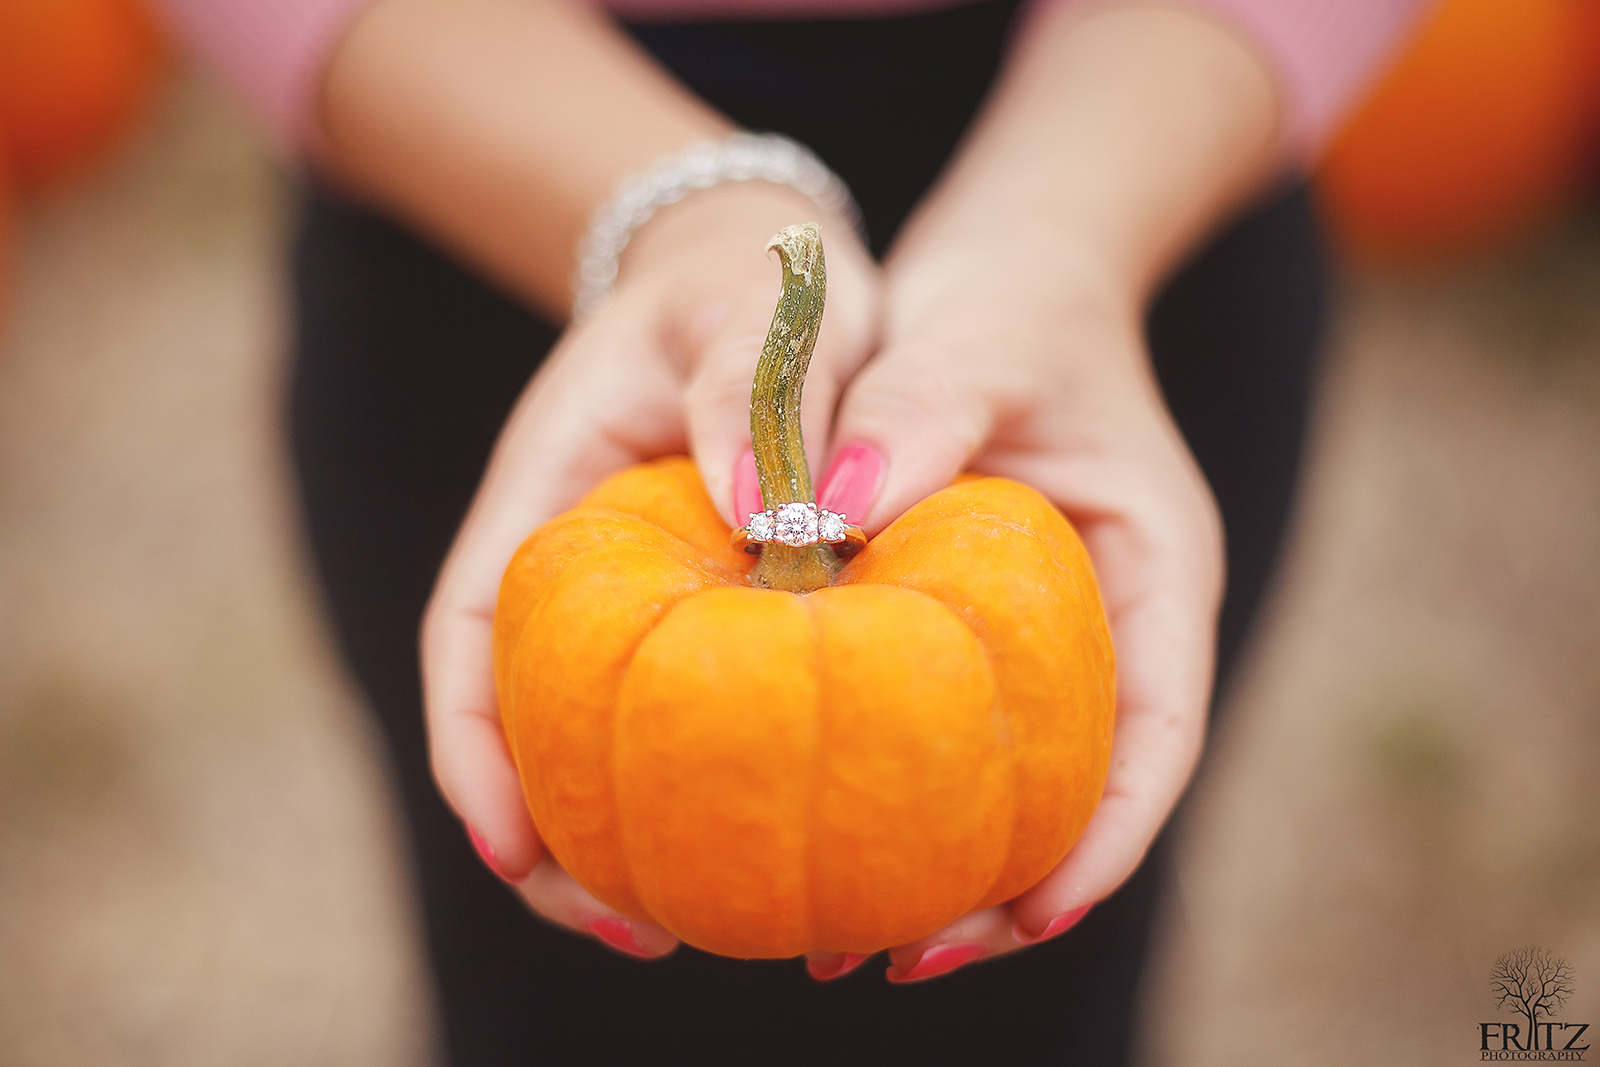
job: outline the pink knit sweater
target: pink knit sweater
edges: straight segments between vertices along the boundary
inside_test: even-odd
[[[1313,154],[1395,46],[1425,0],[1170,0],[1211,12],[1252,40],[1278,75],[1289,109],[1288,135],[1292,149],[1305,158]],[[291,144],[303,142],[308,131],[319,74],[340,34],[368,0],[158,0],[177,32],[224,71],[282,139]],[[609,0],[604,6],[633,20],[702,16],[839,17],[900,14],[956,5],[961,0]],[[1117,0],[1035,0],[1040,3],[1079,4],[1113,2]]]

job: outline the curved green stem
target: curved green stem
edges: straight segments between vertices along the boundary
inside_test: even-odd
[[[751,398],[752,445],[765,509],[772,510],[790,502],[815,503],[802,437],[800,411],[803,385],[818,334],[826,296],[826,270],[819,230],[814,222],[787,227],[769,242],[768,251],[777,250],[783,267],[783,290],[756,369]],[[804,593],[829,584],[841,565],[834,552],[824,544],[796,548],[772,542],[762,545],[761,559],[750,575],[756,585]]]

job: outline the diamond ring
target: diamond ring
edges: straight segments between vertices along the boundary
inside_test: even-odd
[[[734,548],[752,554],[760,554],[762,544],[773,543],[794,547],[828,544],[840,558],[853,555],[866,545],[866,536],[859,526],[847,523],[844,515],[821,509],[812,503],[793,502],[784,504],[775,509],[751,514],[749,523],[734,532],[732,540]]]

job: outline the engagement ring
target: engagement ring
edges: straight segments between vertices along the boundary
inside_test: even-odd
[[[762,544],[775,543],[793,547],[828,544],[840,558],[853,555],[866,545],[867,539],[861,527],[847,523],[844,515],[818,508],[816,504],[795,502],[782,505],[776,509],[750,514],[749,524],[734,531],[732,540],[734,548],[751,554],[760,554]]]

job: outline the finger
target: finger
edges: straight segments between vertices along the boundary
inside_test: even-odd
[[[1136,513],[1087,525],[1082,533],[1096,563],[1117,654],[1117,720],[1106,790],[1084,834],[1059,866],[1012,904],[1020,933],[1040,937],[1067,916],[1110,895],[1137,868],[1189,782],[1202,748],[1211,686],[1216,612],[1221,593],[1220,529],[1206,501],[1194,501],[1188,509],[1169,506],[1182,490],[1175,486],[1141,516]]]
[[[545,858],[517,887],[520,894],[533,910],[547,919],[576,932],[593,936],[610,947],[625,954],[642,958],[658,958],[675,950],[679,943],[677,938],[658,924],[632,918],[610,908],[589,894],[552,858]]]
[[[759,483],[759,475],[751,446],[746,445],[735,466],[732,495],[734,520],[741,525],[756,513],[764,510],[764,502]]]
[[[727,307],[717,328],[704,338],[694,356],[694,368],[683,397],[689,449],[697,462],[711,500],[729,526],[742,526],[747,516],[736,511],[734,485],[738,461],[750,448],[750,396],[754,374],[772,310],[763,309],[760,301],[749,297]]]
[[[1118,700],[1118,720],[1105,792],[1085,832],[1063,862],[1013,904],[1020,929],[1028,935],[1042,935],[1057,918],[1108,897],[1138,866],[1189,781],[1200,752],[1204,729],[1204,712],[1191,706],[1204,700],[1190,687],[1165,679],[1127,680],[1123,683],[1135,691]],[[1141,657],[1177,655],[1188,633],[1162,605],[1141,605],[1124,615],[1118,663],[1131,661],[1130,674],[1140,669]]]
[[[921,981],[947,974],[961,967],[1013,951],[1020,947],[1012,935],[1013,922],[1008,908],[1002,905],[969,913],[933,935],[890,950],[886,978],[896,984]]]
[[[771,287],[757,287],[729,309],[701,344],[684,401],[690,445],[713,501],[729,525],[741,526],[752,509],[748,484],[740,484],[737,471],[750,447],[750,408],[753,379],[778,295],[776,279]],[[842,384],[854,375],[870,354],[872,335],[870,280],[852,268],[830,282],[829,307],[822,324],[805,383],[801,406],[802,435],[815,479],[828,442],[829,431]]]
[[[843,953],[824,951],[815,951],[806,954],[806,965],[809,976],[818,981],[831,981],[845,976],[861,967],[871,956],[860,953]]]
[[[494,608],[501,576],[517,545],[540,524],[570,504],[603,476],[682,440],[682,423],[671,400],[676,388],[666,361],[638,357],[651,340],[627,315],[607,316],[608,327],[574,332],[565,339],[519,401],[504,430],[485,478],[441,573],[423,620],[420,648],[432,767],[443,796],[494,857],[494,866],[508,879],[518,881],[539,864],[544,854],[523,800],[519,778],[504,739],[493,683],[492,657]]]
[[[890,345],[864,366],[845,391],[833,431],[834,453],[821,483],[819,498],[825,507],[843,512],[872,536],[918,500],[949,484],[992,432],[991,407],[967,370],[943,352],[930,350],[927,341]]]
[[[1058,917],[1039,933],[1030,935],[1016,922],[1013,909],[1007,904],[967,914],[949,926],[921,940],[891,949],[889,955],[890,965],[885,975],[890,982],[899,984],[939,977],[971,964],[1001,957],[1057,937],[1076,925],[1092,908],[1085,904]]]

